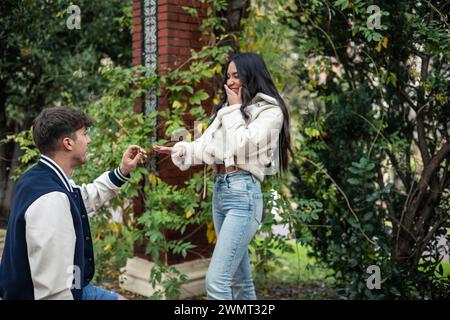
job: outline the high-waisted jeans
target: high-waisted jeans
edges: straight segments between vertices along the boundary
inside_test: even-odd
[[[243,300],[255,300],[256,298],[248,252],[248,246],[260,225],[262,217],[263,205],[260,182],[249,172],[234,172],[236,173],[221,174],[217,175],[213,195],[213,219],[217,240],[206,277],[206,287],[208,299],[228,300],[232,299]]]

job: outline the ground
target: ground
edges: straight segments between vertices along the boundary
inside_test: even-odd
[[[323,282],[315,281],[307,283],[294,284],[272,281],[267,287],[267,289],[258,289],[258,299],[263,300],[335,300],[341,298],[336,293]]]
[[[274,280],[271,280],[265,288],[257,288],[257,295],[259,300],[332,300],[341,299],[331,288],[327,286],[325,282],[313,281],[306,283],[293,284]],[[146,300],[147,298],[120,288],[117,280],[103,285],[109,289],[118,292],[129,300]],[[206,296],[198,296],[196,297],[189,298],[189,300],[207,300]]]
[[[275,255],[272,260],[277,260],[279,264],[269,263],[267,266],[267,272],[263,275],[254,275],[257,297],[262,300],[314,300],[341,299],[332,288],[334,279],[331,271],[326,269],[313,258],[308,255],[310,248],[301,245],[294,240],[288,241],[292,248],[292,252],[283,252],[279,250],[275,250]],[[113,271],[109,268],[110,272],[106,275],[109,281],[105,281],[105,277],[100,285],[118,292],[129,299],[147,299],[146,297],[140,296],[124,290],[120,288],[118,280],[119,276],[118,271]],[[191,297],[191,299],[206,299],[206,296]]]
[[[290,284],[278,283],[265,290],[258,290],[257,295],[259,300],[335,300],[340,298],[330,289],[323,284],[315,283],[295,286]],[[128,299],[135,300],[144,300],[148,298],[123,290],[118,290],[122,295]],[[207,296],[190,297],[193,300],[206,300]]]

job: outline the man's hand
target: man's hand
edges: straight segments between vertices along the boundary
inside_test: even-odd
[[[185,155],[186,154],[186,150],[184,147],[180,146],[174,148],[172,147],[158,146],[154,146],[153,149],[154,151],[165,154],[172,154],[177,157],[181,157]]]
[[[132,145],[127,148],[127,149],[123,155],[121,164],[120,165],[120,170],[122,174],[126,176],[127,175],[137,167],[137,166],[141,160],[146,158],[146,151],[142,148],[136,145]]]

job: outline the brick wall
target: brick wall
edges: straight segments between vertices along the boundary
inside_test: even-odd
[[[158,74],[164,75],[172,69],[177,67],[190,58],[192,49],[197,50],[202,46],[200,28],[201,19],[205,16],[206,5],[194,0],[157,0],[157,41],[158,53]],[[132,37],[133,65],[139,65],[143,63],[142,59],[143,45],[142,10],[143,0],[133,0],[133,33]],[[157,166],[160,177],[167,183],[174,185],[180,185],[192,175],[192,170],[183,172],[173,165],[169,157],[162,155],[157,159]],[[190,240],[198,246],[197,255],[189,255],[185,260],[178,256],[169,256],[169,264],[198,258],[198,254],[209,256],[211,252],[211,248],[206,239],[206,229],[198,226],[192,226],[186,233],[192,233],[194,237]],[[158,110],[163,110],[171,106],[163,90],[158,99]],[[193,17],[182,8],[183,6],[197,8],[199,12],[199,17]],[[143,98],[135,100],[135,112],[143,112]],[[135,246],[135,254],[144,258],[142,246]],[[166,233],[166,237],[173,239],[181,236],[171,231]],[[194,119],[188,116],[185,120],[192,128]],[[141,211],[142,203],[135,201],[137,211]],[[161,127],[158,133],[159,137],[163,136],[164,128]],[[209,90],[208,85],[203,85],[202,88]]]
[[[199,26],[203,17],[202,10],[206,9],[205,5],[198,1],[188,0],[158,0],[158,72],[163,75],[169,70],[178,66],[190,58],[191,54],[191,49],[200,50],[201,46]],[[173,185],[179,185],[191,176],[192,171],[187,171],[183,172],[174,166],[168,157],[163,157],[158,163],[158,167],[161,178],[166,182]],[[165,97],[165,92],[163,91],[159,100],[158,108],[161,110],[169,107],[169,102]],[[184,6],[197,8],[200,14],[198,18],[193,17],[182,8]],[[187,118],[187,123],[192,129],[194,119]],[[162,135],[164,128],[161,128],[160,135]]]
[[[142,32],[142,4],[141,0],[133,0],[133,4],[132,6],[133,10],[132,29],[132,65],[134,66],[142,64],[142,45],[143,47],[142,41],[143,37]],[[134,106],[136,112],[142,112],[142,98],[138,98],[135,102],[135,108]]]
[[[191,55],[191,49],[197,50],[201,48],[202,44],[200,37],[201,35],[198,29],[202,19],[205,15],[201,12],[207,8],[206,5],[194,0],[158,0],[157,36],[158,40],[158,73],[162,75],[166,74],[169,70],[178,66],[187,60]],[[132,37],[133,59],[133,65],[138,65],[142,64],[143,39],[142,20],[142,0],[133,0],[133,33]],[[173,185],[180,185],[193,174],[191,171],[183,172],[179,171],[172,163],[168,157],[160,156],[157,163],[160,176],[166,182]],[[161,96],[158,99],[158,109],[163,110],[169,107],[169,102],[163,89]],[[199,12],[199,17],[193,17],[182,8],[183,6],[197,8]],[[142,98],[135,100],[135,112],[142,112],[143,108],[143,103]],[[193,124],[194,119],[186,118],[188,124]],[[165,128],[160,128],[158,135],[162,136]]]

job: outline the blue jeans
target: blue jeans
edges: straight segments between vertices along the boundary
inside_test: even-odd
[[[119,298],[119,294],[108,290],[89,284],[83,288],[82,296],[82,300],[118,300]]]
[[[233,299],[242,300],[255,300],[256,296],[248,253],[248,246],[260,225],[262,216],[263,204],[260,182],[249,172],[235,172],[237,173],[221,174],[217,175],[213,195],[213,219],[217,240],[206,277],[206,288],[208,299],[229,300]]]

